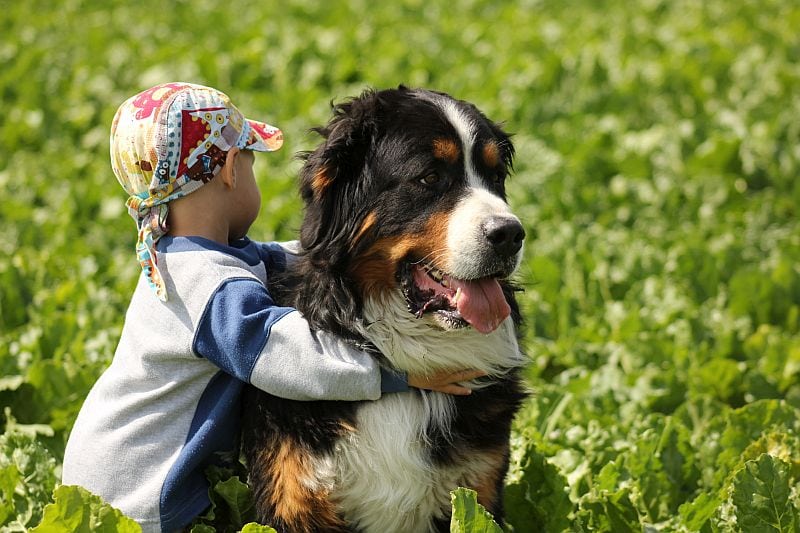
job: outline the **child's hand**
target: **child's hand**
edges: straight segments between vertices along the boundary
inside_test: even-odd
[[[457,384],[458,382],[471,380],[480,377],[485,376],[486,372],[475,370],[468,370],[453,372],[447,370],[443,370],[431,375],[409,375],[407,380],[410,387],[429,390],[455,395],[468,395],[472,393],[472,390]]]

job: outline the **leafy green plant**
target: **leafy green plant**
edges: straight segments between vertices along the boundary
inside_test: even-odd
[[[53,496],[54,502],[46,506],[41,523],[31,530],[31,533],[91,533],[95,532],[140,533],[142,529],[137,523],[106,503],[99,497],[90,493],[81,487],[62,485],[56,489]]]
[[[206,473],[209,483],[209,497],[211,504],[207,511],[193,522],[191,529],[192,533],[204,533],[217,531],[221,533],[235,533],[247,524],[255,521],[255,506],[252,493],[249,486],[242,480],[246,480],[246,472],[242,466],[238,464],[228,467],[210,466]]]
[[[513,133],[518,157],[506,191],[528,234],[518,278],[525,324],[522,345],[532,360],[527,375],[533,394],[515,423],[505,506],[508,526],[516,531],[790,531],[797,528],[800,396],[800,161],[799,42],[800,6],[788,0],[590,2],[404,0],[390,3],[267,0],[255,6],[236,1],[221,6],[209,0],[171,3],[82,2],[8,3],[0,12],[0,91],[3,101],[0,144],[0,423],[6,426],[0,459],[0,527],[17,530],[35,526],[52,496],[67,436],[85,395],[111,359],[138,271],[134,255],[135,232],[107,160],[109,124],[118,103],[149,85],[181,78],[225,89],[246,113],[281,126],[286,139],[285,149],[257,159],[256,171],[263,198],[262,214],[250,234],[260,240],[293,238],[301,216],[294,182],[299,163],[291,157],[319,141],[307,129],[328,119],[329,104],[371,87],[428,86],[471,101]],[[213,484],[213,506],[195,527],[254,530],[241,474],[225,471]],[[58,495],[88,517],[99,506],[90,497]],[[140,22],[143,13],[158,13],[157,22]]]
[[[453,510],[451,520],[451,533],[502,533],[502,529],[482,505],[477,502],[477,493],[472,490],[464,488],[459,488],[451,492],[451,500]]]
[[[33,435],[12,431],[0,435],[0,528],[10,531],[24,531],[26,527],[36,525],[41,519],[44,506],[49,501],[50,495],[56,482],[56,477],[54,472],[55,460],[42,444],[37,441]]]

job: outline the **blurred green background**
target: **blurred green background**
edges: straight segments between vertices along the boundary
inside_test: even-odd
[[[307,130],[328,120],[330,104],[372,87],[425,86],[471,101],[514,135],[518,155],[509,186],[510,202],[527,227],[526,258],[519,273],[533,398],[517,423],[507,506],[516,531],[607,530],[748,530],[754,516],[781,531],[798,531],[800,368],[800,10],[797,1],[547,1],[430,0],[323,2],[308,0],[141,2],[137,1],[0,2],[0,370],[0,427],[28,435],[29,456],[7,436],[0,471],[0,524],[35,525],[55,479],[68,431],[88,389],[111,358],[139,269],[134,256],[135,228],[108,162],[108,131],[115,108],[130,95],[157,83],[180,80],[215,86],[230,95],[244,113],[282,127],[286,140],[283,151],[258,157],[256,171],[265,201],[250,236],[260,240],[293,238],[301,217],[293,155],[318,142]],[[763,508],[740,499],[766,486],[765,475],[786,491]]]

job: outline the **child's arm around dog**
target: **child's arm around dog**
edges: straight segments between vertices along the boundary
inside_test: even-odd
[[[311,332],[307,323],[297,311],[276,306],[264,285],[255,280],[233,279],[221,287],[210,301],[195,338],[196,352],[226,370],[244,362],[252,362],[248,373],[237,372],[233,374],[274,395],[295,400],[354,400],[377,399],[381,393],[406,390],[408,386],[459,395],[470,394],[470,389],[457,384],[483,374],[469,371],[444,372],[431,376],[409,376],[407,383],[401,376],[378,368],[373,358],[325,332]],[[260,209],[260,196],[253,173],[253,155],[251,151],[232,148],[227,154],[225,162],[216,178],[192,194],[171,202],[169,215],[170,237],[202,237],[224,246],[242,240]]]

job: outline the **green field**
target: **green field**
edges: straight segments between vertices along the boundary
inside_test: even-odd
[[[283,128],[285,150],[257,157],[256,171],[265,202],[250,235],[257,240],[292,239],[301,218],[293,154],[318,142],[308,129],[328,120],[330,103],[360,93],[365,87],[426,86],[471,101],[513,133],[518,157],[508,186],[511,204],[527,226],[526,257],[519,274],[532,397],[517,421],[506,499],[509,526],[517,532],[608,531],[798,532],[800,521],[800,4],[792,0],[495,1],[402,0],[397,2],[233,1],[227,9],[210,0],[187,2],[64,0],[56,2],[1,2],[0,13],[0,359],[0,449],[0,530],[19,531],[39,524],[56,485],[67,435],[89,387],[111,359],[139,269],[134,255],[135,229],[108,161],[108,131],[115,108],[129,96],[156,83],[180,80],[212,85],[228,93],[245,113]],[[64,487],[38,531],[123,530],[131,525],[86,495]],[[218,471],[216,527],[236,531],[249,518],[244,486]],[[453,531],[485,531],[468,519]]]

